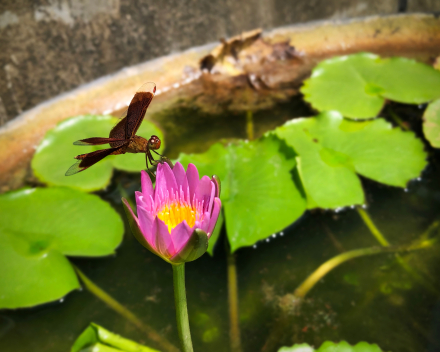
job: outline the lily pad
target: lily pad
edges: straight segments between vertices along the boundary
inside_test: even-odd
[[[426,138],[434,148],[440,148],[440,98],[430,103],[426,109],[423,118],[424,122],[423,123],[423,131]]]
[[[316,66],[310,79],[306,80],[301,90],[308,102],[319,111],[336,110],[346,117],[353,118],[371,118],[378,115],[386,99],[404,103],[415,104],[424,103],[440,97],[440,72],[430,66],[409,59],[396,57],[383,59],[376,55],[368,53],[360,53],[347,56],[337,57],[323,61]]]
[[[0,308],[8,308],[27,307],[59,299],[80,286],[72,266],[65,256],[102,256],[112,254],[121,241],[124,228],[120,217],[110,205],[98,197],[67,188],[54,188],[38,189],[25,189],[0,195],[0,213],[5,221],[0,221],[0,265],[2,269],[0,275]]]
[[[90,323],[90,324],[77,339],[71,349],[71,352],[87,352],[85,351],[102,352],[120,351],[127,352],[160,352],[152,348],[142,345],[113,333],[94,323]]]
[[[313,118],[302,118],[289,121],[283,126],[276,129],[274,133],[281,138],[297,152],[298,170],[307,195],[308,207],[334,208],[358,204],[364,204],[365,200],[361,183],[358,174],[388,185],[394,186],[405,187],[408,181],[419,176],[421,172],[427,164],[423,144],[412,132],[405,132],[393,127],[383,119],[378,119],[370,121],[357,122],[344,119],[338,112],[325,112]]]
[[[329,341],[327,341],[322,344],[320,348],[315,350],[315,349],[306,343],[302,344],[296,344],[291,347],[283,347],[278,350],[278,352],[383,352],[376,344],[369,344],[366,342],[360,342],[353,346],[352,346],[345,341],[342,341],[338,343],[334,343]]]
[[[197,167],[200,175],[218,175],[222,183],[221,197],[226,225],[226,232],[231,245],[231,252],[243,246],[249,246],[281,230],[299,218],[305,210],[306,204],[304,196],[294,181],[296,170],[295,153],[274,135],[251,142],[242,141],[225,147],[220,144],[213,145],[205,154],[181,155],[178,160],[185,166],[189,163],[194,163]]]
[[[90,192],[104,188],[109,184],[113,168],[131,172],[139,172],[145,168],[145,154],[127,154],[107,157],[83,172],[70,176],[64,176],[67,170],[75,161],[74,156],[109,147],[104,145],[98,146],[73,146],[74,141],[91,137],[107,137],[109,132],[118,120],[110,116],[85,115],[71,118],[61,122],[53,129],[48,132],[38,147],[31,163],[32,169],[39,180],[49,185],[66,186]],[[163,141],[163,134],[152,122],[144,120],[136,134],[148,138],[153,134],[158,136]]]

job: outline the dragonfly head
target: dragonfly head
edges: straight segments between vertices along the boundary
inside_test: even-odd
[[[154,150],[155,150],[159,149],[161,145],[161,141],[157,136],[153,135],[152,135],[148,141],[148,148]]]

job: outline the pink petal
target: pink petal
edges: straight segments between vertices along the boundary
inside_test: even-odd
[[[186,195],[188,186],[188,182],[186,174],[184,169],[181,163],[177,162],[174,166],[173,171],[176,181],[179,192],[181,188],[184,193],[184,195]],[[187,201],[189,201],[188,198]]]
[[[149,196],[144,196],[143,193],[139,192],[136,191],[135,194],[136,203],[137,207],[143,207],[148,211],[152,211],[153,206],[151,197]]]
[[[214,182],[215,186],[215,197],[220,198],[220,190],[221,186],[219,177],[215,175],[213,175],[211,180]]]
[[[162,255],[167,258],[171,257],[175,252],[174,247],[167,225],[163,221],[156,217],[153,223],[153,232],[154,240],[156,247],[157,251]]]
[[[146,171],[142,170],[141,173],[141,180],[142,192],[145,197],[153,196],[154,192],[152,183],[150,177],[147,173]]]
[[[209,205],[210,195],[211,195],[213,186],[211,181],[209,177],[207,176],[203,176],[201,180],[200,180],[197,188],[195,192],[196,196],[196,200],[197,200],[201,203],[203,200],[203,208],[204,212],[208,207]]]
[[[221,202],[219,198],[215,198],[214,201],[214,205],[213,210],[211,215],[207,233],[209,238],[214,230],[220,211],[221,207]]]
[[[158,165],[156,177],[156,194],[155,192],[156,197],[169,196],[171,197],[174,193],[178,190],[176,180],[172,171],[170,167],[167,163],[163,163]]]
[[[211,186],[212,186],[211,190],[211,194],[209,200],[209,204],[207,208],[206,206],[208,212],[211,213],[212,209],[213,202],[215,197],[215,193],[217,192],[215,183],[211,181]]]
[[[199,182],[199,176],[198,171],[195,165],[190,163],[188,166],[186,173],[187,179],[188,180],[189,192],[190,199],[189,200],[192,204],[195,192],[198,186]]]
[[[127,208],[130,212],[131,214],[138,226],[140,228],[139,224],[139,220],[137,216],[134,213],[131,207],[128,202],[125,198],[122,198],[122,201],[126,204]]]
[[[153,235],[153,225],[154,219],[150,212],[145,209],[144,207],[138,205],[137,210],[139,219],[139,223],[141,231],[148,243],[155,249],[157,249]]]
[[[143,197],[144,198],[142,193],[137,191],[135,191],[135,195],[136,205],[139,206],[145,206],[143,201]]]
[[[185,219],[184,221],[176,226],[171,232],[171,237],[177,254],[181,249],[182,249],[189,239],[192,233],[192,230],[187,223]]]
[[[211,215],[210,212],[205,212],[203,218],[203,219],[200,225],[200,230],[201,228],[204,232],[208,233],[208,230],[210,222]]]

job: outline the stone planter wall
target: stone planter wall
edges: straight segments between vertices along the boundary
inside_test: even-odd
[[[265,30],[285,25],[324,19],[342,19],[374,15],[394,14],[400,12],[425,12],[440,11],[440,1],[436,0],[297,0],[293,1],[265,0],[234,1],[230,0],[94,0],[3,0],[0,5],[0,100],[0,126],[25,111],[48,99],[105,75],[118,71],[122,68],[195,46],[217,41],[220,37],[228,37],[260,26]]]

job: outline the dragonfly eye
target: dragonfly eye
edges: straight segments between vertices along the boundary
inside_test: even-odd
[[[148,144],[149,148],[154,149],[158,149],[160,148],[161,142],[159,138],[157,136],[153,135],[154,136],[151,136],[148,142]]]

